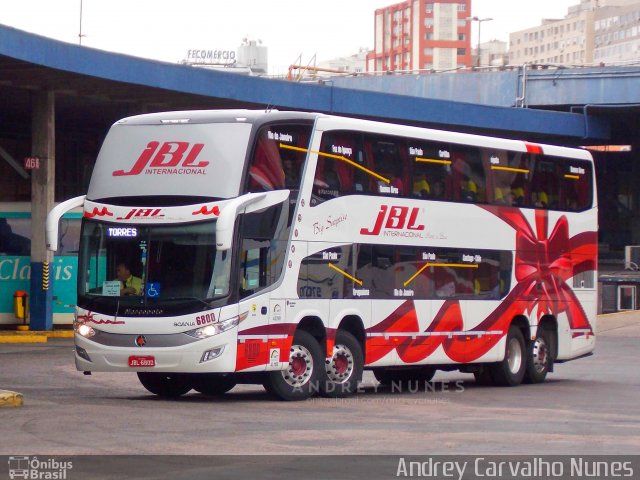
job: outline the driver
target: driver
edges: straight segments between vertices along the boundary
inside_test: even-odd
[[[116,272],[117,280],[121,282],[120,295],[122,296],[141,295],[142,289],[142,282],[141,278],[132,275],[129,265],[125,262],[121,262],[117,265]]]

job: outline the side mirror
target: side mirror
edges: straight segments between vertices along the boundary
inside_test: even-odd
[[[229,250],[232,245],[235,220],[243,208],[245,213],[256,212],[277,204],[284,202],[289,198],[290,190],[275,190],[273,191],[254,193],[249,193],[231,200],[224,205],[216,223],[216,246],[218,251],[222,251]]]
[[[59,220],[66,213],[75,208],[83,205],[86,197],[85,194],[65,201],[52,208],[50,212],[48,213],[46,221],[46,245],[48,250],[55,252],[58,248]]]

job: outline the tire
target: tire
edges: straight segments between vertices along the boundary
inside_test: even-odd
[[[362,380],[364,359],[362,349],[356,338],[350,333],[346,331],[340,330],[337,334],[331,358],[325,361],[325,370],[322,381],[320,383],[320,395],[332,398],[340,398],[352,395],[357,391],[359,383]]]
[[[528,349],[526,367],[524,378],[525,383],[533,384],[542,383],[545,379],[553,364],[552,347],[552,341],[553,333],[540,327],[537,336],[535,340],[529,344]]]
[[[197,374],[194,376],[193,389],[202,394],[208,396],[218,396],[226,393],[236,386],[237,382],[231,375],[217,374]]]
[[[526,368],[526,352],[523,334],[521,330],[517,327],[512,325],[509,329],[506,341],[505,357],[502,361],[491,365],[489,369],[492,378],[495,385],[502,386],[516,386],[522,383]]]
[[[307,399],[318,392],[320,379],[322,378],[324,367],[324,356],[321,348],[315,337],[304,331],[297,331],[290,350],[289,366],[284,370],[267,372],[263,385],[268,393],[282,400],[289,401],[298,401]]]
[[[138,372],[137,375],[142,385],[150,392],[161,397],[170,398],[177,398],[189,392],[192,388],[192,381],[189,375],[176,373],[148,372]]]
[[[437,370],[429,366],[420,366],[422,367],[394,368],[378,368],[373,370],[374,377],[383,385],[391,387],[395,391],[410,391],[414,393],[425,383],[431,381]]]

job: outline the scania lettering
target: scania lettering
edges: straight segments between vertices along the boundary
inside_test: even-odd
[[[477,383],[509,386],[543,382],[557,364],[591,354],[595,347],[597,235],[597,205],[593,160],[585,150],[309,113],[233,110],[168,112],[125,118],[112,126],[99,153],[86,196],[70,199],[51,210],[46,224],[49,249],[57,250],[58,220],[65,211],[80,206],[84,212],[79,247],[78,301],[75,316],[75,364],[83,372],[135,372],[145,388],[160,396],[177,397],[193,390],[209,395],[225,393],[239,383],[262,383],[270,394],[285,400],[301,400],[316,394],[332,397],[353,395],[366,368],[382,383],[396,386],[428,382],[437,370],[460,370],[474,375]],[[16,263],[4,259],[0,275],[21,275]]]

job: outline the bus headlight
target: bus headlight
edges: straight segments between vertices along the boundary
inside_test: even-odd
[[[200,339],[208,338],[215,335],[225,332],[235,327],[247,316],[248,312],[247,313],[227,320],[221,321],[193,330],[185,332],[187,334],[193,337]]]
[[[76,321],[73,325],[74,331],[80,335],[86,338],[90,338],[96,334],[95,330],[91,327],[82,322],[78,322]]]

